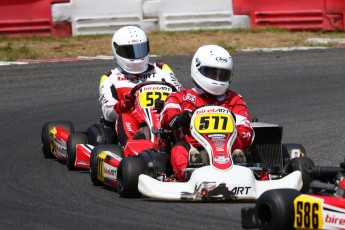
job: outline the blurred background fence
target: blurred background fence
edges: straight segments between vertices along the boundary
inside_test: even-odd
[[[25,35],[56,36],[103,34],[113,33],[119,28],[126,25],[134,25],[140,27],[147,32],[157,30],[169,31],[211,29],[260,28],[270,27],[283,28],[291,30],[323,30],[332,31],[345,29],[345,0],[300,0],[296,1],[286,0],[124,0],[13,0],[0,0],[0,35],[25,36]]]

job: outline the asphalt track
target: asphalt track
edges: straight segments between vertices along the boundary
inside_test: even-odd
[[[0,66],[0,229],[228,229],[241,229],[240,211],[242,207],[252,205],[248,203],[194,203],[153,201],[148,199],[121,199],[115,191],[92,185],[88,173],[81,171],[68,171],[65,165],[54,160],[44,158],[41,152],[40,134],[43,124],[49,120],[71,120],[75,125],[76,130],[84,130],[91,124],[98,121],[100,110],[98,103],[98,88],[99,76],[113,67],[113,61],[112,60],[87,61]],[[345,136],[344,132],[345,126],[345,49],[318,50],[263,53],[234,53],[235,71],[231,87],[245,98],[252,115],[263,122],[276,123],[284,126],[284,143],[302,143],[307,150],[307,154],[319,165],[335,165],[344,159]],[[158,58],[169,63],[182,83],[188,87],[192,85],[190,79],[190,55],[179,57],[164,57]]]

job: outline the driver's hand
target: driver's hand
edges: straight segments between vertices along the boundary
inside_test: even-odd
[[[123,100],[120,101],[116,104],[114,106],[115,111],[119,114],[124,113],[130,112],[130,111],[134,110],[135,97],[134,97],[129,93],[125,93],[124,96]]]
[[[176,129],[182,126],[185,127],[189,127],[191,119],[192,113],[191,111],[185,110],[184,112],[178,115],[174,116],[169,124],[169,125],[172,129]]]
[[[125,107],[127,107],[132,108],[134,105],[135,101],[135,97],[134,97],[129,93],[125,93],[124,96]]]
[[[185,127],[189,127],[192,115],[192,112],[187,110],[185,110],[179,117],[177,120],[178,120],[179,126]]]

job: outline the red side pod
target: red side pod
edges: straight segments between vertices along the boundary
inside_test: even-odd
[[[113,157],[109,155],[107,155],[103,161],[99,161],[99,165],[100,163],[104,164],[100,168],[104,171],[102,172],[103,176],[103,183],[111,187],[112,187],[116,188],[117,184],[117,170],[122,158],[118,157]]]
[[[82,168],[90,169],[90,160],[91,152],[93,148],[93,146],[84,144],[77,144],[76,149],[76,156],[75,167]]]
[[[144,150],[149,149],[154,147],[154,144],[149,140],[128,140],[126,145],[124,149],[124,157],[133,156],[137,155]]]
[[[54,140],[55,155],[58,160],[66,160],[67,146],[67,141],[70,134],[70,132],[59,126],[56,126],[55,128],[56,134],[55,132],[54,137],[53,142]]]
[[[312,196],[316,197],[321,198],[323,199],[325,204],[331,205],[339,208],[345,209],[345,198],[336,197],[330,196],[319,195],[309,194]]]

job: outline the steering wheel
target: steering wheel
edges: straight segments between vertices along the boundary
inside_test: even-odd
[[[168,82],[162,81],[150,81],[148,82],[140,83],[134,87],[132,89],[130,92],[131,96],[135,97],[135,93],[141,88],[147,85],[151,85],[155,84],[164,85],[170,87],[172,90],[172,92],[176,92],[177,91],[176,87],[172,84]]]

